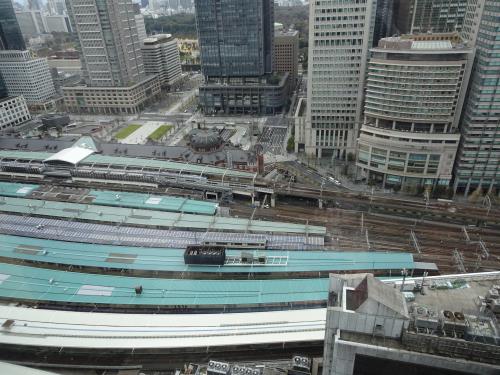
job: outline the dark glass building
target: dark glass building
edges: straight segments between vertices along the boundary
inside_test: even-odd
[[[12,0],[0,0],[0,50],[25,50],[26,48],[25,44],[13,7]],[[0,99],[9,96],[0,72]]]
[[[15,14],[11,0],[0,0],[0,49],[7,50],[25,50],[26,48],[24,40],[17,20]]]
[[[274,0],[195,0],[196,14],[196,20],[199,42],[203,75],[207,77],[254,77],[272,73],[272,55],[274,31]]]

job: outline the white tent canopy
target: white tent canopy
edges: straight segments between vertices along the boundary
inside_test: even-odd
[[[43,161],[44,163],[57,162],[61,162],[76,165],[83,160],[95,152],[93,149],[75,146],[61,150]]]

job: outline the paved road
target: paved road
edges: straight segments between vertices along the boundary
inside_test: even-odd
[[[290,170],[297,172],[297,174],[303,178],[317,185],[323,185],[324,189],[342,190],[346,190],[346,188],[337,185],[313,169],[297,161],[289,161],[282,163],[286,166],[290,168]]]

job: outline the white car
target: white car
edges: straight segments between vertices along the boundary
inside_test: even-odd
[[[341,182],[332,177],[328,177],[329,181],[333,182],[335,185],[340,186],[341,184]]]

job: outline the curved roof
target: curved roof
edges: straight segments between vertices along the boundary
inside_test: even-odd
[[[67,163],[69,164],[76,165],[82,161],[95,152],[93,149],[75,146],[73,147],[67,148],[60,151],[43,160],[44,163],[59,162]]]
[[[14,322],[9,330],[0,330],[0,343],[14,345],[28,345],[35,346],[96,349],[103,348],[201,348],[206,347],[312,341],[323,341],[326,316],[326,308],[264,312],[211,314],[121,314],[119,319],[112,313],[73,312],[6,306],[0,306],[0,323],[12,318]]]

